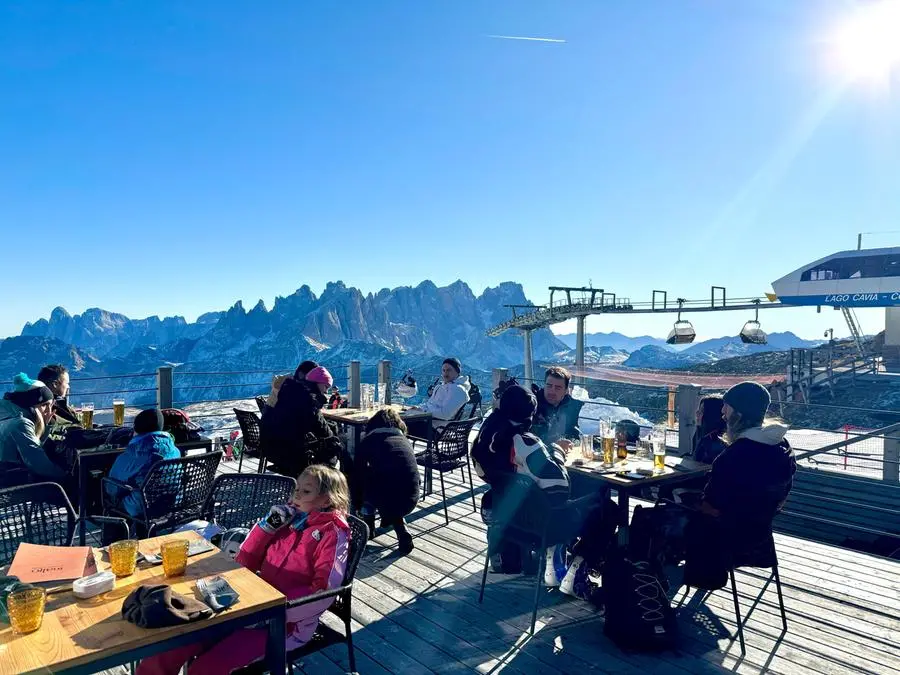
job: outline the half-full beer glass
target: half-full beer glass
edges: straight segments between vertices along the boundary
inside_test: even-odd
[[[83,403],[81,407],[81,417],[82,427],[85,429],[93,429],[94,403]]]
[[[113,426],[120,427],[124,426],[125,412],[125,401],[122,399],[115,399],[113,402]]]

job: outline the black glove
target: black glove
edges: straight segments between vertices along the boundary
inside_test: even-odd
[[[177,594],[167,585],[140,586],[131,593],[123,603],[122,614],[124,619],[142,628],[158,628],[183,624],[207,618],[213,615],[213,611],[205,604],[195,599]]]

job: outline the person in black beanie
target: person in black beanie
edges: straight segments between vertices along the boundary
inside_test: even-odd
[[[41,445],[42,436],[52,416],[53,394],[43,382],[29,378],[23,372],[14,377],[14,390],[6,393],[0,403],[0,486],[10,486],[40,480],[59,482],[65,479],[65,471],[52,462]]]
[[[124,452],[117,457],[110,471],[109,478],[135,488],[142,487],[153,465],[162,460],[181,458],[180,452],[176,447],[171,435],[163,431],[164,422],[162,412],[155,408],[141,411],[134,419],[134,435]],[[112,483],[106,483],[105,491],[117,509],[126,511],[129,515],[138,516],[142,514],[142,502],[140,496]],[[180,478],[172,474],[172,499],[178,493]]]

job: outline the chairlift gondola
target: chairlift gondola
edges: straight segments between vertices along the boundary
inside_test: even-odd
[[[688,344],[693,343],[696,337],[696,333],[692,325],[689,321],[681,319],[681,309],[685,300],[681,298],[677,300],[679,307],[678,318],[673,327],[666,340],[667,344]]]
[[[750,344],[763,345],[767,344],[767,334],[761,329],[758,317],[758,313],[760,301],[758,299],[753,302],[757,305],[755,319],[746,322],[740,332],[739,336],[742,342],[746,344]]]

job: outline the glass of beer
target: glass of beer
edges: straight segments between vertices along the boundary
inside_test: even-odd
[[[113,399],[113,426],[120,427],[124,426],[125,412],[125,403],[124,399]]]
[[[186,539],[163,542],[160,549],[164,571],[166,577],[172,577],[182,575],[186,571],[189,543]]]
[[[46,591],[42,588],[30,588],[11,593],[7,599],[7,607],[13,632],[17,634],[26,634],[36,631],[42,624],[46,599]]]
[[[81,417],[82,427],[85,429],[93,429],[94,403],[83,403],[81,407]]]
[[[603,430],[603,440],[602,445],[603,463],[607,466],[612,466],[614,462],[615,452],[615,442],[614,427],[608,423]]]
[[[665,429],[654,429],[651,438],[653,456],[654,470],[655,473],[663,473],[665,469],[666,445],[666,440]]]
[[[138,544],[137,540],[124,540],[113,543],[109,547],[109,554],[111,570],[117,577],[122,577],[129,576],[134,573],[136,566],[138,548]]]

